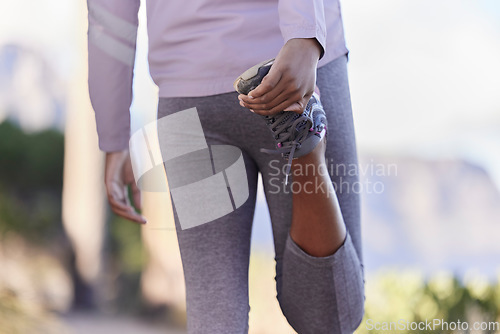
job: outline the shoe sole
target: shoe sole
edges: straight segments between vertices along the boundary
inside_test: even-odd
[[[243,73],[237,78],[233,84],[234,89],[239,93],[246,95],[258,86],[264,77],[269,71],[271,67],[274,62],[274,58],[269,60],[264,61],[250,68]]]

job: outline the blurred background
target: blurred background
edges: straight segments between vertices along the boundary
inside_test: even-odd
[[[364,254],[366,277],[366,320],[383,321],[442,319],[449,321],[500,321],[500,3],[496,0],[351,0],[342,2],[349,57],[349,73],[360,160],[361,181],[357,189],[362,193]],[[144,211],[150,223],[143,228],[110,214],[103,191],[103,154],[98,151],[94,117],[87,93],[86,37],[87,21],[85,0],[18,0],[0,2],[0,333],[96,333],[185,333],[184,286],[168,194],[144,193]],[[250,272],[250,334],[293,333],[282,315],[275,299],[273,250],[268,210],[260,191],[255,215]],[[141,6],[132,113],[133,130],[155,119],[157,91],[148,74],[145,11]],[[362,322],[358,332],[375,334]]]

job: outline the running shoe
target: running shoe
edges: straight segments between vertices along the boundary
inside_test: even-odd
[[[261,151],[267,153],[274,153],[281,154],[283,158],[288,160],[286,169],[285,184],[287,184],[291,168],[292,160],[308,154],[316,147],[326,134],[327,130],[327,121],[325,113],[317,93],[313,93],[303,113],[299,114],[292,111],[283,111],[271,116],[261,116],[273,134],[276,142],[276,149],[272,150],[262,148]],[[275,59],[271,59],[256,65],[246,71],[238,77],[233,86],[238,93],[246,95],[258,86],[264,77],[269,71]]]

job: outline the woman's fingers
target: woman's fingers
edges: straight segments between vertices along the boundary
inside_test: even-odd
[[[105,184],[107,193],[108,201],[114,213],[126,219],[142,224],[146,224],[146,219],[141,215],[135,211],[129,200],[127,184],[131,185],[134,203],[140,208],[140,190],[136,187],[130,161],[130,156],[128,151],[122,151],[120,152],[111,152],[106,154],[105,179]]]
[[[143,209],[142,208],[141,193],[135,182],[132,182],[131,185],[132,196],[135,207],[139,210]]]
[[[138,210],[141,210],[141,195],[140,190],[137,186],[134,176],[133,171],[131,160],[129,155],[128,159],[126,159],[126,160],[123,167],[123,173],[122,174],[124,183],[130,185],[131,189],[133,202],[135,206]]]
[[[303,113],[312,95],[312,93],[303,97],[298,101],[294,103],[285,109],[283,110],[288,111],[292,111],[298,113]]]
[[[290,109],[293,105],[298,104],[300,105],[300,108],[294,107],[299,111],[295,111],[299,113],[303,112],[304,108],[300,104],[300,102],[296,102],[295,103],[296,99],[287,99],[278,105],[274,107],[269,110],[254,110],[254,112],[261,115],[265,115],[270,116],[287,109]]]
[[[246,96],[241,94],[239,97],[241,105],[253,110],[257,109],[260,110],[270,110],[285,101],[290,94],[290,83],[291,79],[286,77],[284,72],[279,68],[279,64],[275,64],[259,85]]]
[[[251,105],[241,102],[242,106],[246,107],[250,109],[254,112],[261,115],[273,115],[279,112],[284,110],[291,111],[298,113],[302,113],[304,110],[312,94],[309,94],[305,96],[301,96],[301,94],[297,94],[297,91],[292,93],[284,94],[280,95],[285,99],[276,102],[278,103],[272,105],[270,104],[257,104]]]
[[[277,106],[288,100],[293,96],[293,92],[287,91],[285,86],[284,88],[273,100],[269,101],[256,100],[256,101],[245,99],[241,99],[242,105],[243,106],[254,111],[257,110],[266,110],[270,111]]]
[[[108,190],[108,200],[110,204],[112,211],[119,216],[141,224],[146,224],[146,218],[136,212],[134,208],[130,205],[127,194],[127,187],[123,186],[120,191],[118,190],[119,186],[115,184],[110,186],[113,188]]]
[[[290,94],[286,92],[287,88],[285,85],[279,85],[274,89],[270,92],[258,98],[250,98],[247,96],[242,94],[238,97],[242,106],[251,109],[270,109],[286,100]]]
[[[273,96],[277,96],[280,92],[275,90],[282,77],[282,73],[275,68],[277,67],[272,66],[267,75],[263,79],[261,83],[253,90],[248,94],[248,98],[251,99],[261,98],[265,95],[272,94],[267,98],[272,99]]]
[[[136,223],[143,225],[147,223],[147,220],[142,216],[133,210],[133,208],[129,208],[131,209],[127,211],[128,210],[113,209],[113,212],[117,215],[121,217]]]
[[[305,102],[295,102],[290,106],[283,110],[288,111],[290,111],[298,113],[302,113],[306,104],[303,103]]]

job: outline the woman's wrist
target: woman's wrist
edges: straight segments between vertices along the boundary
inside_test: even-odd
[[[299,50],[303,53],[307,53],[316,60],[319,60],[323,52],[323,48],[316,38],[294,38],[289,40],[288,40],[286,44],[290,44],[290,46]]]

